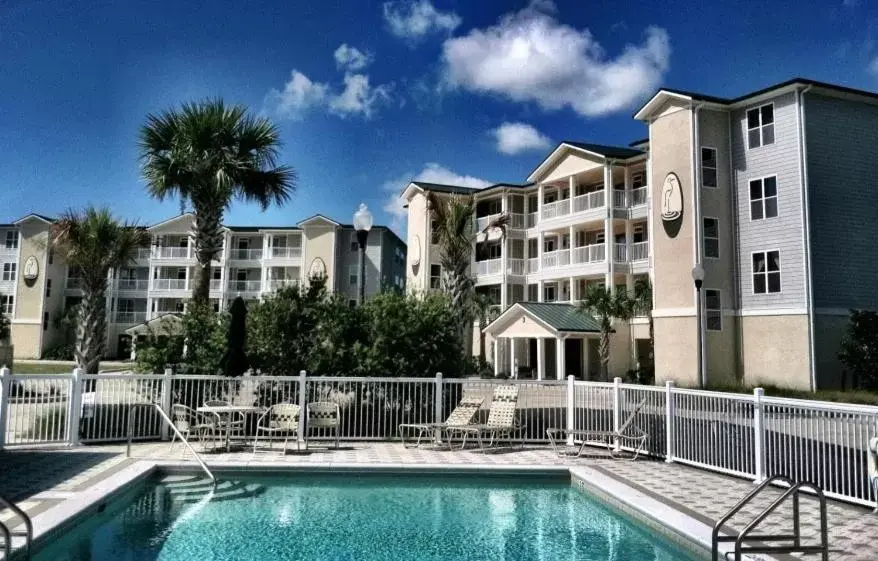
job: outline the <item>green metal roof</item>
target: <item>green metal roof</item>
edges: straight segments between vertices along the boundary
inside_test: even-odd
[[[570,332],[600,332],[599,322],[592,316],[581,312],[577,307],[570,304],[560,303],[520,302],[516,304],[556,330]]]

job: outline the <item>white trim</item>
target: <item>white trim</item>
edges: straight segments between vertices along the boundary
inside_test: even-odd
[[[18,324],[29,325],[42,325],[42,319],[25,319],[17,318],[10,321],[14,325]]]
[[[737,315],[744,317],[753,316],[772,316],[795,315],[807,315],[808,312],[806,308],[775,308],[773,309],[751,309],[739,311]]]
[[[687,317],[696,317],[696,308],[694,307],[674,308],[670,308],[654,309],[652,313],[653,318]]]
[[[746,151],[755,150],[767,146],[776,144],[776,116],[774,102],[764,103],[746,108],[744,112],[744,130]],[[774,133],[774,138],[770,144],[765,144],[763,136],[763,130],[767,125],[762,122],[762,108],[772,106],[772,125]],[[759,146],[751,147],[749,143],[749,131],[759,129],[760,142]],[[749,120],[748,113],[755,110],[759,114],[759,125],[753,129],[749,128]]]
[[[718,172],[719,167],[718,156],[718,149],[711,146],[701,146],[699,152],[699,161],[698,163],[701,169],[701,183],[700,187],[710,189],[719,189]],[[715,171],[715,179],[716,185],[712,186],[708,186],[704,185],[703,173],[704,165],[701,150],[713,150],[715,165],[712,169]]]
[[[747,181],[748,208],[749,221],[752,222],[774,219],[780,217],[779,191],[777,174],[770,174],[770,175],[748,178]],[[771,217],[766,216],[765,207],[765,202],[767,198],[765,195],[765,180],[769,178],[774,178],[775,182],[775,193],[774,197],[776,204],[776,215]],[[751,183],[759,180],[760,184],[761,196],[758,200],[762,202],[762,218],[753,218],[752,207],[753,200],[751,190]]]
[[[750,252],[751,293],[753,295],[758,296],[776,294],[783,294],[783,268],[781,262],[781,252],[779,248],[761,250]],[[775,292],[769,291],[768,280],[768,252],[778,252],[778,270],[777,272],[780,276],[780,290]],[[753,256],[757,254],[765,254],[765,272],[759,274],[764,274],[766,278],[766,292],[755,292],[755,273],[753,265]]]
[[[341,224],[321,214],[316,214],[297,223],[297,226],[301,227],[304,225],[311,225],[311,223],[322,222],[332,226],[337,227]]]
[[[804,271],[805,291],[809,313],[809,349],[811,384],[811,389],[816,391],[817,385],[814,316],[814,306],[813,283],[811,277],[812,266],[811,259],[810,214],[809,201],[806,140],[804,95],[811,89],[810,84],[800,91],[797,88],[796,95],[798,136],[800,148],[800,181],[802,192],[802,229],[804,257],[803,264]]]
[[[721,246],[720,219],[716,217],[708,216],[702,216],[702,245],[703,259],[720,260],[722,255]],[[716,238],[709,238],[712,239],[716,239],[717,243],[717,248],[718,256],[706,256],[706,230],[703,222],[708,219],[716,221],[716,230],[717,234]]]
[[[636,120],[645,120],[650,117],[656,107],[662,103],[667,99],[674,99],[686,101],[692,101],[692,97],[677,93],[664,90],[659,90],[642,108],[635,113],[634,118]]]
[[[507,319],[511,316],[513,311],[518,310],[526,314],[537,323],[546,329],[556,337],[560,335],[560,332],[529,311],[524,307],[519,305],[519,303],[515,303],[509,307],[503,312],[492,322],[486,326],[483,330],[484,333],[494,335],[489,329]]]
[[[173,217],[164,220],[160,222],[147,227],[146,230],[148,231],[165,225],[179,220],[185,217],[192,219],[194,219],[194,213],[188,212],[181,215],[177,215]],[[220,227],[225,228],[225,225]]]

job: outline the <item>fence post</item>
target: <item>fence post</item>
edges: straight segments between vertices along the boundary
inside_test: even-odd
[[[5,447],[6,439],[6,433],[8,414],[8,410],[11,388],[11,372],[9,368],[4,366],[0,370],[0,451]]]
[[[298,431],[298,440],[304,442],[306,411],[307,398],[306,400],[307,383],[306,378],[307,374],[305,370],[301,370],[299,373],[298,388],[299,395],[298,396],[298,401],[300,409]]]
[[[754,444],[755,478],[755,483],[761,483],[765,478],[764,470],[765,466],[764,439],[764,422],[762,398],[764,397],[764,388],[754,388]]]
[[[443,375],[440,371],[436,373],[434,404],[434,423],[443,423]],[[434,440],[437,444],[441,443],[441,430],[436,430],[434,433]]]
[[[72,374],[69,399],[68,418],[67,426],[69,445],[74,446],[79,445],[79,434],[81,414],[82,413],[83,373],[80,368],[74,368]]]
[[[569,447],[574,445],[574,437],[572,432],[575,428],[575,377],[570,374],[567,378],[566,411],[566,426],[568,433],[566,443]]]
[[[619,377],[615,377],[613,383],[613,431],[618,432],[621,426],[622,406],[622,396],[621,387],[622,379]],[[614,445],[616,451],[621,450],[621,440],[616,437]]]
[[[674,381],[668,380],[666,384],[666,445],[665,462],[670,463],[674,462],[674,423],[675,407],[673,390],[675,386]]]
[[[164,412],[173,420],[172,410],[173,392],[173,369],[167,367],[164,371],[162,382],[161,407]],[[161,438],[166,441],[170,438],[170,427],[160,421],[162,427]]]

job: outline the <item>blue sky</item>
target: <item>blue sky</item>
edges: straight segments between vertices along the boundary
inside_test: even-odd
[[[862,0],[801,1],[743,2],[729,0],[596,2],[558,0],[473,2],[468,0],[338,1],[313,2],[241,0],[62,1],[3,0],[0,9],[0,223],[34,212],[52,215],[90,203],[108,205],[120,217],[150,224],[177,213],[178,203],[151,201],[138,174],[136,136],[145,115],[187,101],[219,96],[271,117],[279,126],[284,144],[280,160],[299,171],[299,189],[289,205],[265,211],[237,202],[227,215],[227,224],[291,224],[318,211],[347,222],[360,201],[368,203],[378,222],[402,227],[400,207],[393,200],[410,178],[471,184],[522,181],[557,141],[568,139],[623,145],[646,135],[644,127],[631,119],[632,111],[660,85],[732,97],[797,75],[878,91],[878,2]]]

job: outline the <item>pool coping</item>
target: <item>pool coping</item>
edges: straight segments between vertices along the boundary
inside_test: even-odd
[[[600,502],[638,522],[698,559],[709,559],[711,547],[712,527],[680,510],[679,505],[670,505],[621,480],[604,473],[600,469],[588,466],[463,464],[348,463],[336,462],[291,465],[273,462],[252,461],[243,465],[239,462],[217,462],[210,465],[215,474],[237,473],[264,474],[321,472],[346,473],[449,473],[486,475],[492,473],[531,475],[568,475],[572,486],[597,498]],[[34,533],[33,551],[38,551],[48,539],[81,522],[82,518],[93,512],[101,512],[109,500],[127,492],[157,473],[203,473],[189,461],[137,460],[130,464],[114,471],[91,486],[75,493],[73,497],[40,513],[33,517]],[[791,557],[773,557],[762,554],[758,556],[744,556],[745,560],[782,561]],[[20,558],[23,537],[13,541],[15,548],[12,559]],[[720,556],[734,549],[726,544],[720,544]]]

